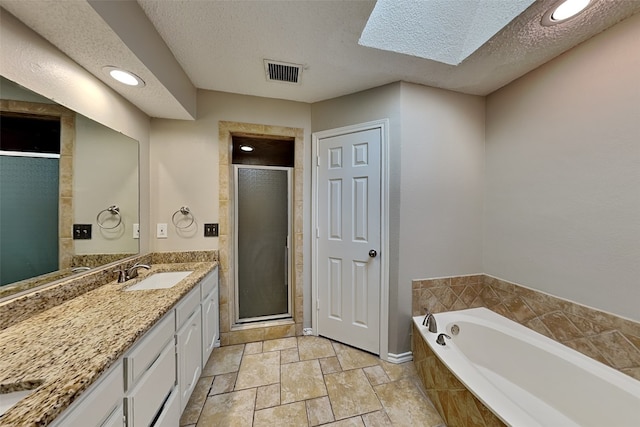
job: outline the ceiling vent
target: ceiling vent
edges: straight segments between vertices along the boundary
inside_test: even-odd
[[[300,84],[300,79],[302,72],[303,66],[298,64],[287,63],[269,60],[264,59],[267,81],[271,81],[295,84]]]

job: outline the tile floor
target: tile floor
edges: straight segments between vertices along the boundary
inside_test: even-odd
[[[391,364],[363,351],[320,337],[304,336],[216,348],[208,362],[181,419],[180,425],[190,427],[225,426],[272,427],[333,426],[337,427],[364,426],[368,427],[407,426],[444,427],[444,423],[427,397],[413,363]]]

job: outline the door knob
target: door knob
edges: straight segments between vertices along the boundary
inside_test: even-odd
[[[375,258],[377,256],[377,252],[376,251],[372,249],[373,250],[370,250],[368,254],[370,256],[368,257]]]

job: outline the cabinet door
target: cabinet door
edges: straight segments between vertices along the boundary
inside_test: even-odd
[[[153,425],[153,427],[175,427],[179,425],[180,418],[181,414],[180,407],[180,400],[179,391],[177,387],[176,387],[171,394],[168,399],[162,411]]]
[[[123,406],[119,405],[114,411],[108,419],[103,423],[101,427],[125,427],[125,420]]]
[[[202,372],[202,327],[201,308],[199,303],[195,310],[177,333],[176,339],[178,362],[178,383],[180,394],[180,410],[183,411],[191,395]]]
[[[202,359],[203,369],[215,345],[219,338],[219,321],[218,298],[218,287],[216,286],[210,294],[205,299],[202,304],[202,311],[203,323],[202,327],[203,331]]]
[[[100,426],[113,416],[114,412],[119,409],[122,420],[122,401],[124,390],[123,369],[120,360],[90,388],[82,394],[79,401],[71,406],[64,415],[57,419],[52,425],[65,427],[86,426]]]

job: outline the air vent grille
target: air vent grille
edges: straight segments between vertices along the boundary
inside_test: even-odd
[[[280,62],[269,60],[264,60],[267,79],[268,81],[272,81],[296,84],[300,84],[300,79],[302,72],[302,65]]]

